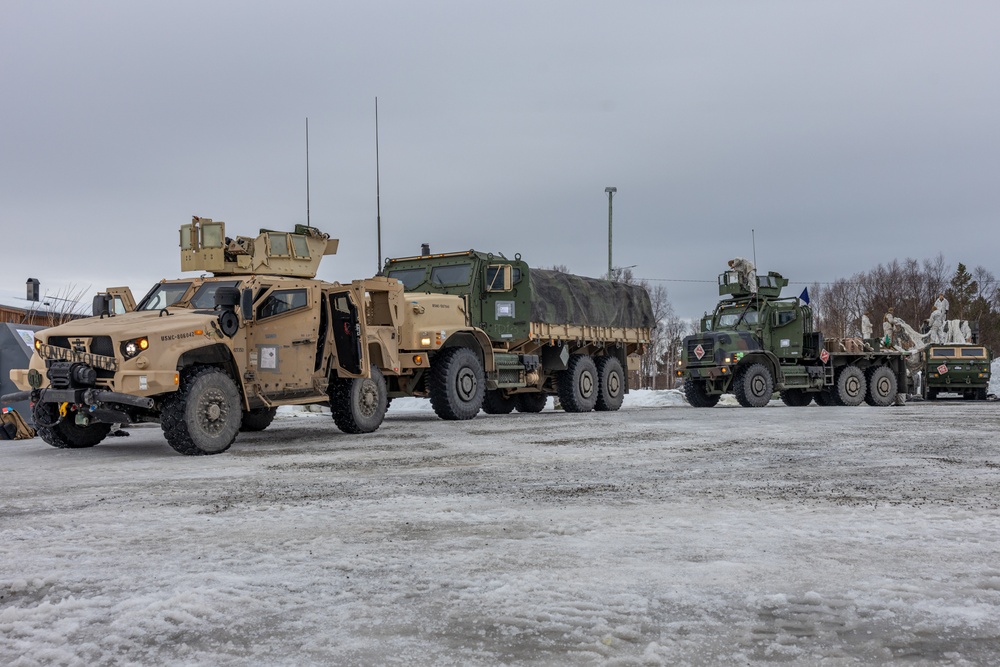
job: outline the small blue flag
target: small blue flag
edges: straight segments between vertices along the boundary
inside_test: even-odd
[[[810,300],[808,292],[808,288],[806,286],[803,290],[799,297],[800,301],[801,299],[807,306],[810,302]]]

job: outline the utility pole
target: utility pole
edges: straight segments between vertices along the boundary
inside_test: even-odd
[[[617,187],[606,187],[605,191],[608,195],[608,270],[607,279],[612,280],[612,204],[613,196],[617,191]]]

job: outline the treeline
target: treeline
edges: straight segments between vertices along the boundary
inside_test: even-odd
[[[961,261],[953,271],[940,254],[933,259],[920,261],[913,259],[897,260],[828,284],[813,283],[809,290],[815,325],[827,337],[853,337],[861,335],[860,322],[862,315],[867,311],[873,324],[876,336],[880,335],[883,316],[892,307],[895,317],[900,317],[916,330],[921,330],[932,310],[938,296],[943,293],[949,302],[948,319],[968,320],[974,327],[978,322],[978,341],[991,349],[996,354],[1000,353],[1000,289],[993,273],[979,265],[971,271]]]

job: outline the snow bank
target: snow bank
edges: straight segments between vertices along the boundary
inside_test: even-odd
[[[992,362],[991,369],[991,378],[988,390],[989,393],[1000,397],[1000,357]]]

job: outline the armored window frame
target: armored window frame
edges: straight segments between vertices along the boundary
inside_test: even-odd
[[[225,234],[224,223],[220,222],[202,222],[200,226],[201,244],[201,248],[205,249],[212,248],[222,248],[225,244]]]
[[[275,290],[268,294],[256,308],[256,320],[263,320],[304,308],[308,306],[308,298],[307,289],[303,288],[294,288],[296,289]]]
[[[961,348],[961,356],[964,358],[969,358],[986,359],[986,353],[985,348],[979,347],[974,348]]]
[[[310,254],[308,244],[305,236],[297,234],[290,235],[292,250],[295,257],[301,259],[310,259]]]
[[[288,233],[269,232],[267,235],[268,243],[268,254],[273,257],[287,257],[291,256],[291,252]]]
[[[502,292],[511,291],[513,282],[512,277],[512,267],[508,264],[487,265],[486,272],[486,292]]]
[[[197,244],[197,232],[195,226],[191,224],[185,224],[180,227],[180,248],[183,250],[191,250],[196,248]]]
[[[932,348],[930,357],[935,358],[951,359],[956,357],[956,348],[943,347],[941,348]]]

